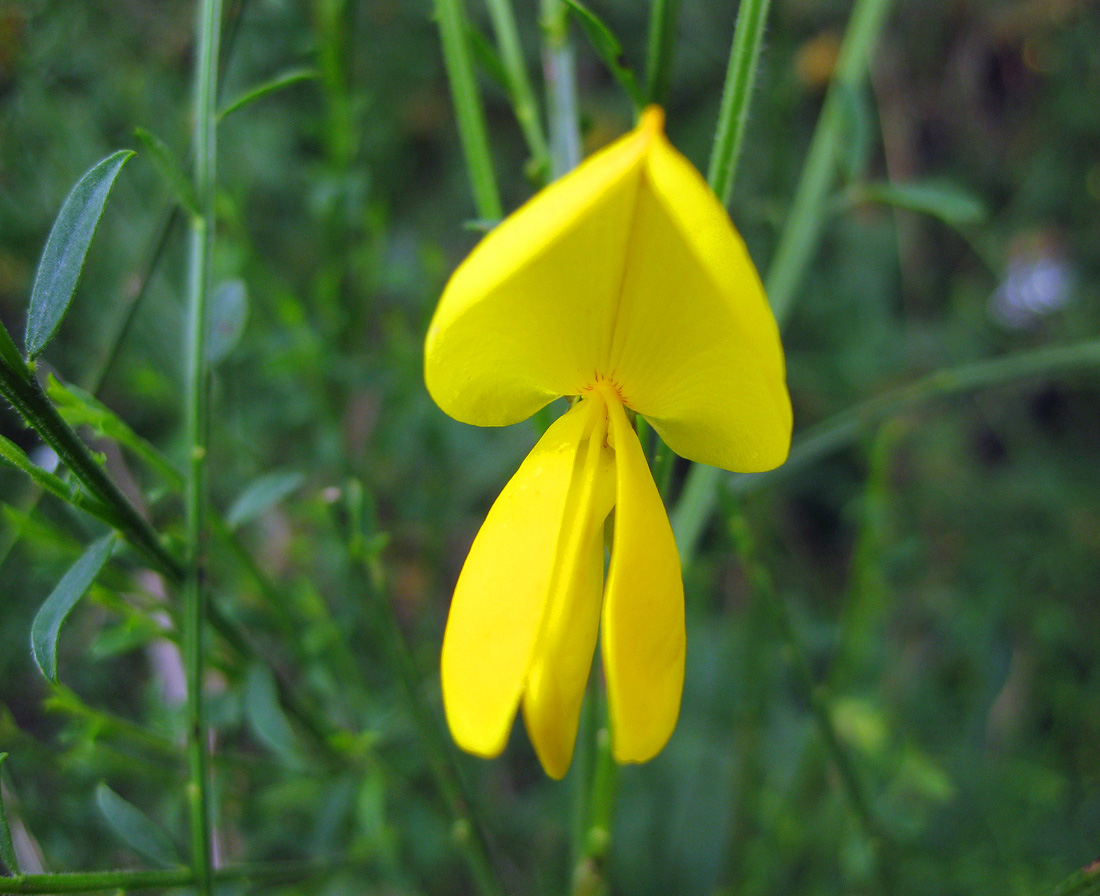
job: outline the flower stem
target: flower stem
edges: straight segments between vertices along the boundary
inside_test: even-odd
[[[213,856],[207,722],[204,705],[206,594],[205,585],[207,528],[206,524],[209,412],[209,374],[205,344],[215,220],[216,150],[216,105],[222,0],[200,0],[197,25],[197,64],[194,101],[194,183],[198,209],[190,221],[188,253],[187,366],[185,393],[185,419],[187,454],[185,485],[185,530],[188,555],[183,588],[184,638],[184,661],[187,673],[188,764],[189,770],[188,792],[191,822],[191,858],[199,896],[209,896],[213,891]]]
[[[486,0],[508,82],[508,88],[514,111],[531,155],[529,172],[534,182],[540,185],[545,183],[549,177],[551,166],[547,140],[540,121],[539,112],[524,59],[514,12],[511,0]]]
[[[502,208],[493,168],[485,119],[466,39],[466,18],[462,0],[434,0],[445,66],[447,71],[461,141],[478,214],[482,219],[495,222],[503,216]]]
[[[763,36],[770,0],[742,0],[739,9],[728,64],[727,72],[708,172],[708,183],[724,205],[728,205],[731,196],[763,40]]]
[[[648,103],[663,105],[667,99],[676,33],[675,26],[679,9],[679,0],[652,0],[647,41],[646,74],[646,98]]]

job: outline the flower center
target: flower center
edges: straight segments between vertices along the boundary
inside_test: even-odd
[[[621,386],[613,380],[604,377],[597,373],[593,381],[582,388],[580,397],[584,398],[592,394],[597,394],[604,400],[605,404],[615,401],[627,408],[629,404],[623,393]]]

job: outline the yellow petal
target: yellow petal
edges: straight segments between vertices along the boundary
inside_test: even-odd
[[[461,421],[478,425],[506,425],[524,419],[559,395],[576,394],[593,379],[594,366],[606,353],[620,290],[639,177],[654,129],[641,127],[632,131],[541,192],[487,235],[455,272],[446,287],[429,328],[425,352],[425,378],[429,393],[444,412]]]
[[[684,673],[685,649],[684,604],[680,562],[668,518],[640,445],[618,401],[609,400],[610,434],[615,453],[617,484],[614,535],[602,620],[601,644],[611,720],[613,757],[620,762],[645,762],[661,750],[674,729],[679,712]]]
[[[615,462],[613,452],[606,446],[607,428],[606,408],[598,395],[582,401],[592,405],[593,426],[577,462],[577,472],[567,508],[553,584],[523,698],[524,722],[541,763],[549,776],[560,780],[568,770],[574,749],[579,717],[598,633],[603,591],[604,557],[604,523],[615,501]]]
[[[621,302],[605,371],[621,388],[628,405],[646,417],[673,451],[692,460],[743,472],[771,469],[784,461],[790,444],[791,414],[779,334],[755,268],[724,209],[693,166],[660,134],[647,145],[646,162],[635,207]]]
[[[447,721],[456,742],[462,749],[486,757],[496,756],[505,745],[531,663],[550,590],[575,465],[587,429],[591,430],[591,403],[582,402],[549,428],[497,498],[473,543],[454,592],[442,647],[441,670],[443,700]]]

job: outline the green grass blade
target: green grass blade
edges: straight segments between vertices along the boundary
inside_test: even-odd
[[[57,642],[62,624],[75,605],[87,591],[109,558],[115,540],[113,536],[105,536],[92,543],[84,553],[66,573],[39,610],[33,621],[31,631],[31,643],[33,657],[41,672],[49,680],[57,684]]]
[[[66,313],[79,280],[86,255],[114,182],[123,165],[134,153],[128,149],[114,153],[97,164],[81,178],[66,199],[54,223],[37,270],[30,299],[25,339],[25,348],[29,359],[33,360],[41,353],[57,331]]]

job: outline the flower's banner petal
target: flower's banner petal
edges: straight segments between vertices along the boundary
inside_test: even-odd
[[[670,737],[678,718],[684,675],[685,651],[684,602],[680,563],[668,518],[640,445],[619,402],[609,401],[610,429],[616,461],[617,487],[614,535],[602,621],[601,647],[608,692],[613,757],[619,762],[645,762],[658,753]]]
[[[660,133],[650,142],[634,215],[621,300],[605,370],[620,387],[629,406],[646,417],[673,451],[692,460],[737,471],[770,470],[784,461],[790,444],[791,412],[778,329],[752,261],[723,208],[694,167]]]
[[[559,395],[576,394],[592,380],[598,356],[605,352],[622,281],[625,255],[649,133],[637,128],[538,194],[486,236],[450,278],[431,323],[426,341],[425,378],[429,392],[443,411],[461,421],[477,425],[507,425],[524,419]]]
[[[531,663],[549,592],[576,459],[590,419],[583,403],[556,421],[545,433],[497,498],[473,543],[456,585],[444,637],[441,661],[442,694],[448,724],[459,747],[486,758],[497,755],[505,745]]]
[[[568,500],[552,587],[523,698],[524,719],[531,740],[547,774],[557,780],[565,776],[571,762],[584,694],[598,633],[603,591],[604,555],[604,523],[615,502],[615,462],[613,452],[606,446],[607,428],[606,409],[598,395],[585,400],[594,407],[594,425],[577,460],[577,472]]]

